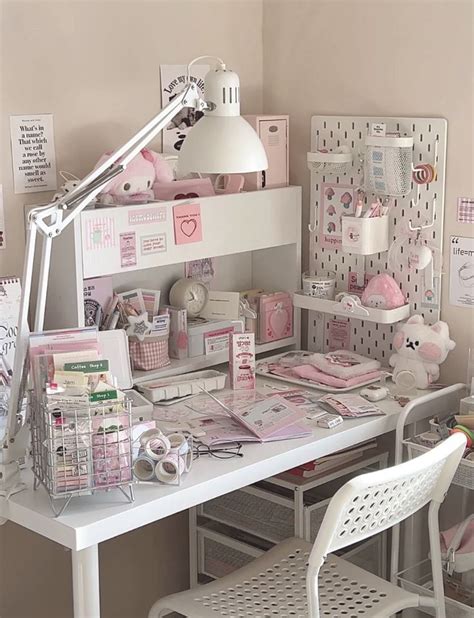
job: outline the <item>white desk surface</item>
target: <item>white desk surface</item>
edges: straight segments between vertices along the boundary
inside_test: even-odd
[[[134,485],[135,501],[128,504],[121,491],[99,492],[93,496],[73,498],[62,516],[55,518],[45,489],[41,487],[34,492],[32,472],[22,471],[22,479],[29,487],[8,500],[0,499],[0,516],[74,550],[80,550],[182,511],[206,501],[280,473],[290,468],[386,433],[395,429],[398,415],[402,408],[392,399],[385,399],[378,404],[388,415],[360,420],[346,420],[336,428],[329,430],[314,426],[312,435],[305,438],[260,444],[245,444],[242,449],[244,456],[222,461],[206,456],[195,462],[190,473],[185,476],[180,486],[160,485]],[[260,380],[259,388],[272,380]],[[273,382],[281,386],[283,382]]]

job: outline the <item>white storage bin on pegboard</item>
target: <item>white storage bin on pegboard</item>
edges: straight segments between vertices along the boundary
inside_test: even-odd
[[[366,151],[364,176],[366,189],[378,195],[393,196],[403,196],[408,194],[411,189],[412,166],[413,154],[413,137],[377,136],[367,136],[365,140]]]
[[[387,251],[389,247],[389,218],[387,214],[379,217],[365,217],[346,216],[342,217],[342,249],[346,252],[361,255],[368,255]]]
[[[342,174],[348,171],[353,161],[353,156],[348,146],[343,145],[333,151],[319,150],[307,153],[307,163],[308,167],[311,171],[324,173],[327,174]]]

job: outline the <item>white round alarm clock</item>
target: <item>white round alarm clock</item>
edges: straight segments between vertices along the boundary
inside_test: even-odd
[[[182,278],[175,282],[170,291],[169,296],[169,300],[171,305],[181,308],[186,309],[189,316],[194,317],[198,316],[205,306],[208,300],[208,290],[204,283],[190,278]]]

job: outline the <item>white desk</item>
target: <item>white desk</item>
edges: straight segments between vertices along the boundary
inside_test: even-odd
[[[204,457],[197,461],[180,486],[148,485],[135,485],[135,501],[129,505],[119,490],[73,499],[62,517],[54,518],[45,488],[33,491],[33,480],[31,472],[23,473],[23,479],[28,485],[27,489],[8,500],[0,499],[0,516],[63,545],[72,550],[74,609],[74,618],[91,618],[100,616],[98,544],[122,534],[172,515],[206,501],[280,473],[292,467],[394,430],[402,408],[391,398],[378,403],[387,415],[360,420],[347,420],[335,429],[330,430],[314,427],[312,435],[305,438],[271,443],[245,445],[242,451],[245,457],[226,460]]]

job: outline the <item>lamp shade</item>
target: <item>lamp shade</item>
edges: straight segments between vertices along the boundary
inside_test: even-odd
[[[206,74],[204,91],[206,102],[211,104],[211,109],[205,111],[203,116],[193,127],[183,142],[178,159],[178,168],[181,175],[193,172],[208,174],[248,173],[267,169],[268,163],[263,145],[254,129],[240,114],[240,84],[237,74],[226,69],[224,64]]]

